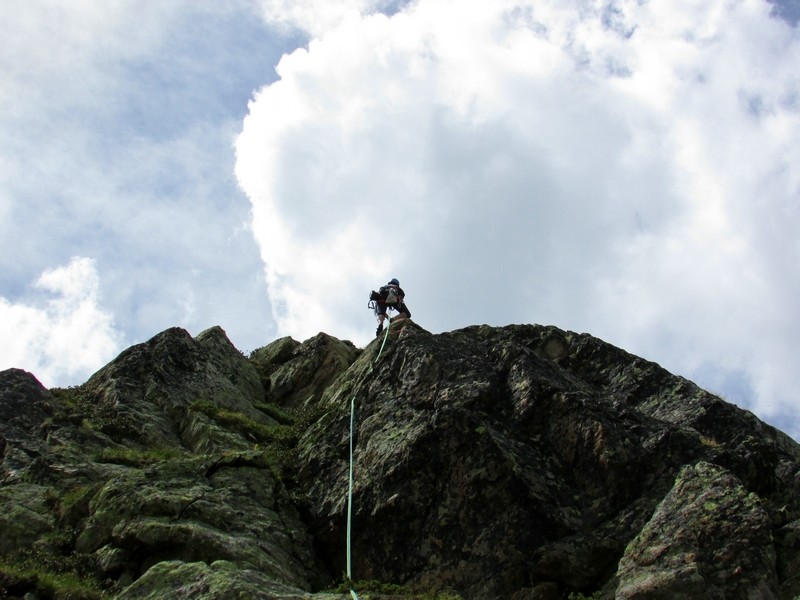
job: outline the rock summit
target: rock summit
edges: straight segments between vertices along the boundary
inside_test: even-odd
[[[406,319],[362,349],[322,333],[303,342],[283,337],[245,357],[217,326],[195,337],[175,327],[126,350],[79,387],[46,390],[32,374],[14,368],[0,373],[0,598],[239,599],[349,599],[351,586],[364,598],[557,600],[563,598],[646,598],[792,599],[800,595],[800,445],[751,414],[648,361],[591,336],[539,325],[477,326],[434,335]],[[354,413],[351,552],[353,582],[345,581],[351,404]]]

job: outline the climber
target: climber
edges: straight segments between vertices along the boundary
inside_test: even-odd
[[[378,292],[372,291],[370,295],[370,302],[368,306],[373,308],[379,323],[376,332],[376,336],[380,335],[383,329],[383,324],[387,314],[387,309],[391,309],[397,311],[398,315],[389,320],[393,321],[397,319],[410,318],[411,314],[410,311],[404,302],[404,291],[400,287],[399,282],[396,278],[392,278],[386,285],[382,286]]]

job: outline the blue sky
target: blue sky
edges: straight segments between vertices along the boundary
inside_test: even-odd
[[[473,324],[543,323],[595,335],[709,388],[799,438],[800,415],[796,405],[800,236],[800,42],[798,1],[720,0],[639,3],[634,0],[504,1],[494,3],[240,0],[232,2],[169,0],[163,2],[10,0],[0,5],[0,61],[5,75],[0,90],[0,325],[3,331],[0,367],[26,367],[48,385],[77,385],[126,347],[176,324],[194,333],[219,324],[244,353],[286,334],[302,340],[322,330],[364,346],[375,332],[366,294],[391,277],[400,278],[416,321],[434,333]]]

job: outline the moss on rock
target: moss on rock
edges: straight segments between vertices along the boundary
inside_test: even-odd
[[[724,468],[701,461],[682,469],[673,488],[661,502],[650,520],[627,548],[619,564],[616,598],[627,599],[720,597],[763,598],[776,597],[777,579],[774,568],[776,557],[771,534],[770,519],[758,497],[744,489],[739,480]]]

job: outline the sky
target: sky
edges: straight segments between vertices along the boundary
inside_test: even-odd
[[[287,334],[301,341],[322,331],[363,347],[374,337],[375,319],[366,306],[369,291],[397,277],[415,321],[433,334],[476,324],[540,323],[595,336],[684,376],[800,439],[798,344],[800,337],[800,0],[496,0],[489,2],[358,0],[160,0],[4,0],[0,5],[0,305],[0,368],[24,367],[48,386],[78,385],[123,350],[175,325],[195,334],[219,324],[244,354]]]

